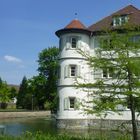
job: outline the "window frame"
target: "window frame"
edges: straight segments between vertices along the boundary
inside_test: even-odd
[[[77,75],[77,65],[69,65],[69,69],[70,77],[76,77]],[[75,69],[72,69],[73,68]]]
[[[78,108],[77,105],[78,98],[73,96],[67,96],[69,97],[65,97],[64,100],[64,111],[72,111],[79,110],[79,106]]]
[[[77,47],[78,40],[77,37],[71,37],[71,47],[72,49],[76,49]]]
[[[75,110],[76,98],[77,97],[69,97],[69,110]]]
[[[81,38],[81,36],[77,35],[70,35],[66,37],[66,49],[73,49],[71,50],[76,49],[79,47],[79,41]]]

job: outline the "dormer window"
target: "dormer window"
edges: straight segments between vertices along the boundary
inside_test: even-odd
[[[113,17],[113,26],[116,27],[114,26],[119,26],[123,25],[128,22],[128,15],[120,15],[122,16],[117,16]]]

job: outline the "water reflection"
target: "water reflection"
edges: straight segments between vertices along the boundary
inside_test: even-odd
[[[55,134],[57,133],[56,125],[54,124],[56,124],[54,119],[46,118],[29,118],[27,119],[19,118],[17,119],[1,120],[0,119],[0,124],[5,125],[6,127],[6,134],[12,135],[17,136],[15,135],[20,135],[25,132],[28,131],[32,132],[41,131],[44,133]]]

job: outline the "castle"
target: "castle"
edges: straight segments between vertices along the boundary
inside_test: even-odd
[[[76,19],[72,21],[64,28],[57,31],[56,30],[56,34],[59,38],[59,51],[60,49],[59,58],[59,70],[58,89],[59,103],[57,115],[58,127],[62,128],[85,127],[91,125],[95,126],[101,121],[97,116],[93,115],[89,115],[85,114],[82,108],[79,104],[83,99],[88,101],[88,93],[83,90],[79,88],[75,88],[75,77],[82,77],[82,79],[95,82],[96,78],[108,78],[112,75],[102,73],[101,75],[95,75],[91,74],[90,68],[87,64],[85,58],[80,54],[77,51],[79,48],[87,54],[90,55],[94,55],[95,51],[95,48],[99,47],[99,43],[97,37],[102,30],[107,29],[114,29],[128,22],[135,25],[140,25],[140,10],[131,5],[130,5],[116,12],[94,24],[88,27],[88,28],[83,25],[80,21]],[[111,124],[109,125],[114,125],[114,120],[131,120],[130,110],[126,109],[122,115],[114,114],[108,115],[106,120],[104,120],[106,125]]]

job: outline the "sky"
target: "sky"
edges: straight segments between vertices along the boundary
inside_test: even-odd
[[[43,49],[54,46],[58,46],[58,39],[55,33],[58,30],[63,28],[71,21],[77,17],[84,25],[89,26],[103,18],[124,7],[131,4],[140,9],[140,0],[0,0],[0,77],[9,84],[15,84],[19,85],[21,83],[23,76],[30,78],[38,74],[37,70],[38,66],[37,59],[38,61],[38,55]],[[75,18],[75,13],[79,14]]]

